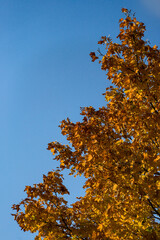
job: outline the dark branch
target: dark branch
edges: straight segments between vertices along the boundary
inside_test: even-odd
[[[151,201],[148,199],[148,201],[150,205],[154,211],[154,214],[157,214],[160,218],[160,214],[153,205]]]

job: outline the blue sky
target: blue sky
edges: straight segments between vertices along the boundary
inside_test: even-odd
[[[75,122],[81,120],[80,113],[80,107],[91,106],[97,108],[105,105],[104,97],[102,94],[110,83],[106,78],[105,73],[100,70],[100,65],[91,62],[89,53],[98,49],[97,42],[101,36],[110,34],[115,42],[118,34],[118,20],[122,17],[121,8],[125,7],[133,10],[139,20],[144,22],[147,28],[145,38],[150,40],[152,45],[160,45],[160,4],[159,0],[49,0],[0,0],[0,76],[1,82],[0,93],[1,99],[0,103],[1,115],[0,121],[1,127],[1,172],[0,176],[1,186],[1,207],[0,230],[1,239],[10,240],[26,240],[35,239],[32,234],[22,232],[11,215],[11,207],[13,203],[17,203],[26,196],[23,191],[26,185],[31,185],[42,181],[42,175],[53,169],[55,169],[57,165],[50,152],[46,150],[48,142],[56,140],[66,144],[66,140],[61,135],[58,126],[60,121],[68,117]],[[76,196],[80,196],[84,193],[81,187],[83,181],[79,178],[73,179],[65,175],[65,182],[71,193],[69,201],[74,201]]]

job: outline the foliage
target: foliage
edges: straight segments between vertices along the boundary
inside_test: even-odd
[[[49,142],[48,149],[55,155],[55,159],[61,163],[58,170],[49,172],[47,176],[44,175],[42,183],[26,187],[27,198],[23,200],[17,205],[13,205],[15,219],[24,231],[38,232],[35,240],[42,239],[48,240],[55,239],[103,240],[120,239],[160,239],[160,149],[160,52],[156,46],[151,47],[149,43],[143,40],[145,29],[144,24],[138,21],[128,10],[123,8],[122,11],[126,16],[120,19],[120,32],[118,36],[119,43],[115,43],[109,38],[103,36],[98,43],[105,46],[105,53],[98,56],[94,53],[90,54],[93,62],[99,58],[102,70],[107,71],[107,78],[112,81],[112,86],[106,89],[105,96],[108,105],[97,110],[92,107],[82,108],[83,122],[72,123],[69,119],[61,121],[62,134],[66,136],[70,145],[63,145],[58,142]],[[63,195],[70,194],[63,184],[63,177],[61,173],[64,169],[69,169],[71,175],[83,175],[86,180],[84,187],[86,191],[85,196],[78,199],[73,205],[68,206]]]

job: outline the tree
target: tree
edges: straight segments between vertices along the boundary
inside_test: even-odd
[[[55,239],[103,240],[134,239],[160,239],[160,116],[160,51],[157,46],[150,47],[149,42],[143,40],[145,29],[144,23],[138,21],[127,9],[123,8],[122,11],[126,17],[120,19],[120,32],[118,36],[119,43],[115,43],[109,38],[103,36],[98,43],[105,47],[104,54],[100,51],[98,57],[94,52],[90,53],[93,62],[98,58],[102,70],[106,71],[107,78],[112,81],[112,86],[106,89],[105,96],[107,105],[96,110],[92,107],[82,108],[81,114],[83,118],[82,122],[72,123],[69,119],[61,121],[62,134],[67,137],[69,145],[63,145],[58,142],[52,142],[48,144],[48,149],[55,155],[54,159],[60,162],[60,167],[55,171],[50,171],[43,179],[43,183],[36,184],[32,187],[27,185],[26,189],[27,197],[18,204],[13,205],[15,219],[23,231],[38,232],[35,240],[42,239],[48,240]],[[69,206],[63,195],[70,194],[63,183],[63,177],[62,173],[64,169],[69,169],[71,175],[83,175],[86,180],[84,187],[86,191],[84,197],[80,197],[76,202]]]

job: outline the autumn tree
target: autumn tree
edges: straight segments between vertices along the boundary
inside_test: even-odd
[[[119,19],[120,31],[116,44],[110,38],[104,37],[97,43],[102,45],[98,55],[91,53],[92,61],[98,59],[102,70],[106,71],[107,79],[111,80],[113,84],[105,91],[106,106],[96,110],[92,107],[82,108],[81,114],[83,118],[82,122],[73,123],[68,119],[62,121],[60,127],[63,133],[67,138],[69,145],[63,145],[58,142],[52,142],[48,144],[48,148],[53,154],[55,160],[59,161],[60,167],[55,171],[51,171],[43,177],[43,182],[32,186],[27,186],[25,190],[27,197],[18,204],[13,205],[13,209],[17,211],[13,216],[23,231],[37,232],[36,240],[40,239],[51,240],[55,239],[104,240],[136,239],[156,240],[160,239],[160,51],[156,45],[152,47],[144,38],[145,27],[143,23],[138,21],[128,10],[123,8],[124,18]],[[63,177],[62,173],[64,169],[69,169],[71,175],[81,175],[87,180],[83,186],[86,190],[85,196],[79,198],[72,205],[68,205],[64,195],[69,193],[63,182]]]

